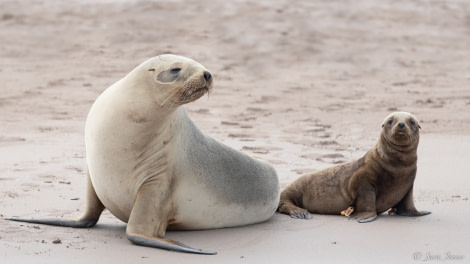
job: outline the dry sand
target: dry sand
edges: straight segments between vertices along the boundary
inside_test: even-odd
[[[316,215],[310,220],[296,220],[277,214],[267,223],[237,228],[191,232],[168,232],[167,236],[197,248],[219,251],[217,256],[200,256],[134,246],[125,238],[125,225],[108,213],[104,214],[96,227],[91,229],[75,229],[33,225],[0,220],[0,263],[9,263],[336,263],[416,263],[422,260],[470,263],[469,188],[470,148],[470,2],[465,0],[443,1],[406,0],[312,1],[267,0],[261,1],[150,1],[74,0],[68,1],[0,0],[0,212],[1,216],[77,216],[84,205],[84,123],[88,110],[95,99],[103,90],[147,58],[164,53],[174,53],[191,57],[206,66],[215,76],[214,92],[209,99],[203,98],[186,106],[191,118],[206,133],[236,149],[268,160],[276,167],[283,188],[303,173],[314,171],[362,156],[377,140],[383,118],[394,110],[410,111],[419,117],[422,127],[415,198],[418,209],[433,211],[431,215],[418,218],[382,216],[370,224],[359,224],[342,217]]]

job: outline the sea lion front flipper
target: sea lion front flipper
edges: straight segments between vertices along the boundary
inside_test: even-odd
[[[363,183],[357,192],[357,197],[355,203],[355,211],[352,215],[356,220],[357,218],[359,223],[365,223],[373,221],[377,218],[376,205],[376,194],[373,187],[368,184]]]
[[[359,224],[360,223],[365,223],[374,221],[377,217],[377,216],[375,213],[374,215],[367,217],[367,215],[361,216],[357,216]]]
[[[5,219],[7,220],[48,225],[57,226],[69,227],[78,228],[88,228],[94,226],[98,221],[101,214],[105,207],[101,202],[98,197],[91,182],[91,178],[87,169],[87,180],[86,203],[86,207],[85,211],[82,216],[77,219],[70,219],[48,218],[39,219],[29,218],[11,217]]]
[[[152,181],[149,183],[144,183],[140,188],[130,215],[126,230],[127,237],[133,244],[144,246],[189,253],[212,255],[217,254],[216,252],[208,252],[198,249],[194,249],[179,242],[164,238],[166,228],[173,217],[174,209],[172,205],[171,189],[172,187],[171,181],[162,180],[160,181]]]
[[[155,237],[151,237],[139,234],[130,234],[128,231],[127,237],[131,242],[137,245],[158,248],[175,251],[190,253],[209,255],[214,255],[218,252],[209,252],[198,249],[195,249],[181,243],[168,239]]]
[[[415,206],[414,204],[413,195],[413,187],[412,185],[410,189],[408,192],[404,197],[398,204],[393,207],[394,211],[395,214],[405,216],[421,216],[431,214],[431,212],[429,211],[418,211]]]

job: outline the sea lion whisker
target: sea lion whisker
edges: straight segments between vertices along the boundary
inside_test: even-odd
[[[181,87],[177,86],[174,86],[176,87],[171,87],[173,88],[169,89],[161,94],[158,98],[160,98],[166,95],[167,95],[167,94],[179,89]]]
[[[170,89],[162,94],[162,95],[157,98],[159,98],[164,97],[162,96],[168,95],[165,100],[164,99],[162,103],[160,103],[160,107],[162,107],[170,98],[175,97],[175,94],[177,94],[172,92],[179,90],[177,89],[180,89],[180,87],[175,87],[171,89]]]
[[[180,88],[177,86],[173,87],[172,87],[164,92],[161,93],[163,94],[161,94],[156,98],[161,98],[169,94],[170,92],[171,94],[174,90],[178,90]]]
[[[181,98],[182,94],[183,96],[184,90],[185,89],[181,89],[179,90],[174,94],[178,96],[174,96],[174,99],[170,107],[170,111],[172,109],[174,104],[176,103],[177,99],[177,98]]]

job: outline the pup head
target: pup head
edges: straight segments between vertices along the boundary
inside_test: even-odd
[[[387,116],[384,121],[382,127],[383,128],[382,132],[388,142],[394,145],[401,146],[413,145],[418,143],[419,139],[419,129],[421,128],[415,116],[409,113],[405,112],[394,112]]]

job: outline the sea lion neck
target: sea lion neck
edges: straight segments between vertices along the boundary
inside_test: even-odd
[[[386,138],[382,133],[379,139],[375,148],[380,158],[394,164],[400,164],[405,166],[416,163],[417,159],[417,155],[416,152],[418,143],[407,145],[400,145],[394,144],[388,140]]]

